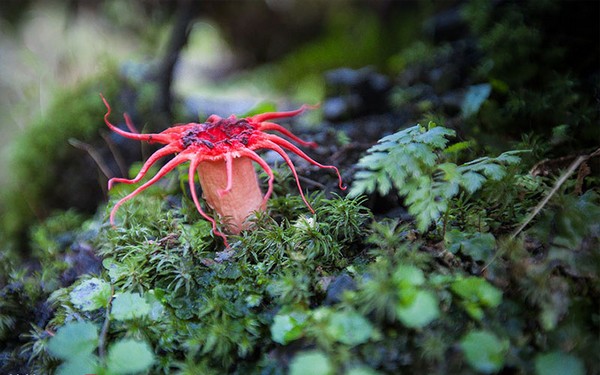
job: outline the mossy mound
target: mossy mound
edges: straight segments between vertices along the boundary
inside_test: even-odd
[[[57,92],[47,112],[31,124],[13,141],[10,152],[11,178],[1,196],[0,207],[2,214],[2,234],[9,241],[21,237],[34,222],[42,220],[50,215],[53,211],[71,208],[87,214],[92,214],[106,195],[106,179],[101,170],[103,166],[113,173],[117,172],[113,157],[103,136],[107,134],[103,120],[106,110],[98,94],[102,93],[109,98],[120,97],[131,85],[119,72],[115,65],[97,76],[89,79],[73,88],[65,89]],[[123,109],[118,106],[112,110]]]

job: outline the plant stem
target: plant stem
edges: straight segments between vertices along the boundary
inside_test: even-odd
[[[106,309],[105,319],[100,333],[99,340],[99,346],[98,353],[101,360],[104,360],[106,353],[106,335],[107,337],[110,321],[110,314],[112,305],[112,301],[114,297],[114,286],[111,285],[111,295],[109,299],[107,304]]]
[[[600,155],[600,148],[588,155],[579,156],[569,167],[557,181],[552,189],[540,203],[535,208],[522,224],[511,234],[510,239],[511,240],[515,239],[521,232],[539,213],[545,206],[552,197],[581,164],[589,159]],[[488,263],[481,270],[482,273],[491,265],[500,254],[500,252],[497,252]]]
[[[571,164],[567,170],[559,179],[555,184],[553,188],[547,195],[535,208],[522,224],[511,235],[511,239],[514,239],[533,219],[543,208],[564,183],[574,172],[580,165],[582,163],[592,157],[596,156],[600,154],[600,148],[593,153],[589,155],[584,155],[580,156]]]

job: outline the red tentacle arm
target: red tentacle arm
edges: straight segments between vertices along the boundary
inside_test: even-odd
[[[239,152],[242,157],[246,157],[252,160],[258,164],[267,174],[269,178],[268,183],[268,189],[266,193],[263,198],[263,202],[262,204],[263,208],[266,208],[267,203],[273,191],[274,177],[273,171],[270,167],[258,154],[251,150],[247,149]]]
[[[316,142],[311,142],[305,141],[301,139],[295,135],[285,128],[277,124],[269,122],[263,122],[259,124],[258,129],[262,131],[267,130],[272,130],[277,131],[281,133],[296,142],[302,145],[307,147],[316,148],[317,146]]]
[[[203,211],[199,202],[196,191],[194,179],[196,171],[201,159],[197,157],[193,157],[190,162],[188,176],[189,186],[193,201],[199,213],[207,220],[211,223],[212,227],[212,232],[216,235],[222,238],[226,247],[229,247],[226,236],[217,229],[216,222],[215,220]]]
[[[289,167],[293,174],[295,178],[301,197],[305,204],[314,215],[315,212],[312,206],[308,202],[303,192],[299,179],[297,172],[293,163],[287,154],[280,146],[270,140],[265,141],[266,147],[275,151],[282,157]]]
[[[111,108],[107,101],[101,93],[100,95],[107,109],[107,111],[104,116],[104,120],[106,124],[112,131],[127,138],[137,140],[151,142],[157,142],[167,144],[173,141],[172,137],[165,134],[141,134],[129,132],[123,130],[112,124],[108,119],[111,113]]]
[[[187,124],[182,124],[171,127],[165,130],[160,133],[162,135],[174,134],[179,136],[179,135],[185,131],[198,125],[199,124],[193,123],[189,123]]]
[[[267,138],[274,143],[287,149],[293,152],[304,159],[310,163],[321,168],[332,169],[335,171],[338,177],[338,185],[341,190],[346,190],[346,185],[344,187],[341,175],[337,167],[330,165],[324,165],[317,162],[304,153],[304,152],[297,147],[291,143],[277,136],[271,135],[267,135]]]
[[[226,177],[226,185],[225,189],[218,189],[218,195],[221,197],[231,191],[233,182],[233,165],[232,167],[233,162],[231,153],[226,153],[225,155]]]
[[[131,133],[141,134],[140,133],[135,126],[132,121],[130,117],[127,113],[124,113],[123,117],[124,116],[126,124]]]
[[[274,119],[282,118],[286,118],[293,117],[303,112],[308,109],[315,109],[319,107],[317,106],[302,105],[299,109],[291,111],[273,112],[269,112],[261,114],[256,115],[249,118],[249,120],[260,123],[263,122]]]
[[[188,160],[189,158],[188,156],[181,154],[171,160],[160,169],[155,176],[126,196],[118,201],[112,209],[110,213],[110,223],[114,226],[115,216],[117,211],[120,206],[127,201],[140,193],[145,190],[165,175],[172,170],[178,165]]]
[[[172,154],[181,151],[181,148],[176,145],[168,145],[161,149],[160,149],[150,156],[144,164],[134,179],[118,178],[111,178],[108,182],[108,189],[110,190],[115,183],[120,183],[133,184],[139,182],[147,173],[150,168],[161,158]]]

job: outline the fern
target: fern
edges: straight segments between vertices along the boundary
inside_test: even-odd
[[[423,232],[447,210],[449,201],[463,189],[471,194],[480,189],[487,180],[501,180],[506,174],[506,165],[518,163],[520,159],[517,155],[520,151],[508,151],[494,158],[483,157],[461,165],[445,161],[444,156],[452,146],[448,146],[449,138],[454,137],[456,132],[430,122],[427,127],[416,125],[383,138],[368,150],[366,155],[359,160],[358,166],[361,170],[356,173],[355,180],[349,193],[350,197],[377,192],[382,195],[387,195],[394,187],[408,207],[409,213],[415,217],[418,229]]]

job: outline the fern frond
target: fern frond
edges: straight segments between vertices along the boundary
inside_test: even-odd
[[[453,198],[463,189],[470,194],[476,193],[488,180],[499,180],[506,176],[506,165],[518,163],[520,159],[517,155],[524,151],[508,151],[496,157],[482,157],[460,165],[445,161],[444,156],[457,147],[449,144],[451,138],[455,136],[455,131],[430,123],[427,127],[417,125],[384,137],[375,145],[367,150],[367,154],[360,159],[358,165],[360,171],[356,173],[349,195],[353,197],[363,194],[371,194],[376,191],[382,195],[387,195],[394,187],[407,205],[409,212],[415,217],[418,229],[423,232],[445,212],[449,205],[449,200]]]

